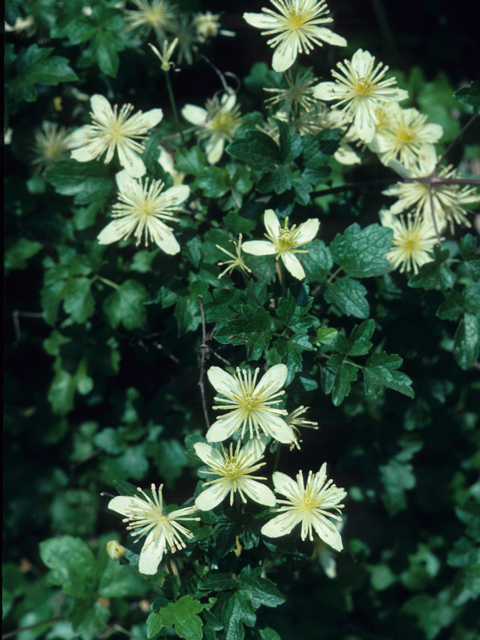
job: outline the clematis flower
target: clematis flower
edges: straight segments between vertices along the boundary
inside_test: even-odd
[[[297,248],[312,241],[318,233],[320,223],[318,219],[310,219],[299,225],[288,226],[288,217],[285,221],[283,228],[280,223],[274,211],[270,209],[265,211],[264,221],[267,232],[265,236],[269,241],[248,241],[243,243],[243,250],[247,253],[258,255],[276,255],[277,260],[281,258],[287,270],[296,278],[301,280],[305,277],[305,273],[299,259],[293,254],[300,253],[308,253],[308,251]]]
[[[127,23],[127,29],[142,29],[147,36],[152,29],[155,32],[158,42],[162,42],[165,38],[165,30],[171,30],[172,24],[176,14],[175,9],[165,0],[153,0],[150,2],[147,0],[131,0],[137,6],[137,10],[125,10],[125,19]]]
[[[270,368],[257,385],[258,367],[253,375],[251,371],[237,369],[236,374],[232,376],[220,368],[215,366],[210,367],[207,374],[210,382],[220,395],[214,399],[220,405],[213,408],[217,410],[225,410],[229,412],[216,420],[207,433],[206,437],[208,442],[222,442],[239,431],[242,439],[248,429],[251,438],[255,437],[260,438],[262,433],[284,443],[294,442],[295,437],[292,429],[281,416],[286,415],[287,411],[273,407],[281,402],[280,398],[285,392],[281,389],[285,383],[288,372],[286,365],[279,364]]]
[[[413,271],[416,275],[419,267],[433,260],[433,247],[438,242],[436,233],[430,217],[426,222],[422,216],[408,213],[406,221],[404,217],[395,216],[388,212],[381,212],[380,217],[383,226],[393,229],[392,249],[385,255],[394,269],[401,267],[400,272]]]
[[[207,511],[216,507],[226,496],[230,494],[230,505],[233,505],[234,493],[238,492],[243,502],[247,501],[245,496],[260,504],[268,506],[274,506],[276,502],[275,496],[271,490],[258,480],[266,480],[265,477],[252,477],[253,473],[267,463],[261,462],[263,455],[256,450],[255,440],[251,440],[242,448],[238,442],[234,453],[232,444],[230,444],[229,452],[221,452],[204,443],[196,443],[194,447],[197,454],[208,467],[208,473],[219,476],[214,480],[204,483],[205,490],[197,497],[195,504],[200,510]]]
[[[149,183],[148,179],[143,183],[130,177],[125,170],[116,175],[117,184],[120,192],[119,201],[113,208],[115,220],[110,223],[98,236],[99,244],[109,244],[128,237],[134,232],[138,246],[145,231],[145,244],[152,240],[167,254],[174,255],[180,251],[180,247],[171,229],[161,219],[178,222],[178,218],[173,217],[173,212],[178,211],[181,205],[189,195],[190,191],[189,186],[183,185],[173,186],[162,193],[164,183],[160,180]]]
[[[168,514],[164,513],[164,505],[162,491],[164,485],[160,485],[157,492],[155,485],[151,484],[153,499],[148,496],[141,488],[137,490],[145,497],[117,496],[109,502],[108,508],[127,517],[122,521],[128,523],[127,529],[133,531],[132,536],[147,537],[140,554],[139,567],[140,572],[149,575],[155,574],[164,555],[169,551],[173,553],[179,549],[187,547],[183,538],[192,538],[194,534],[176,521],[181,520],[199,520],[199,518],[191,517],[197,510],[196,506],[188,507],[176,510]]]
[[[206,157],[209,164],[216,164],[220,159],[224,150],[225,141],[231,141],[236,130],[242,122],[238,105],[236,105],[236,96],[233,94],[224,94],[220,100],[216,97],[212,100],[208,100],[205,109],[194,105],[188,104],[181,110],[182,115],[188,122],[201,127],[201,138],[207,138],[208,140],[206,147]]]
[[[351,61],[338,62],[337,66],[343,75],[333,70],[332,75],[336,78],[335,82],[322,82],[314,88],[314,95],[317,99],[327,101],[336,100],[338,105],[344,105],[343,109],[349,121],[354,123],[355,130],[360,140],[366,143],[371,143],[375,134],[375,128],[379,121],[375,109],[386,103],[400,102],[408,97],[408,92],[392,86],[396,84],[396,78],[383,79],[389,67],[380,63],[375,67],[375,58],[367,51],[359,49],[353,56]]]
[[[296,482],[285,474],[278,472],[273,473],[273,480],[276,492],[284,495],[287,499],[276,499],[281,506],[274,510],[280,513],[261,528],[261,532],[266,536],[275,538],[287,535],[299,524],[301,524],[301,539],[305,540],[307,536],[313,541],[313,529],[321,539],[337,551],[341,551],[343,546],[340,534],[334,522],[329,519],[341,520],[341,516],[335,515],[332,511],[340,512],[344,505],[339,503],[346,495],[346,490],[337,488],[326,476],[326,463],[324,463],[318,473],[314,474],[310,471],[308,476],[306,486],[301,470],[296,477]]]
[[[63,127],[60,127],[55,123],[44,121],[41,126],[41,128],[36,130],[34,134],[35,141],[32,147],[33,163],[40,171],[50,166],[59,160],[66,157],[71,150],[81,145],[82,141],[78,134],[78,129],[75,133],[71,133]]]
[[[146,174],[146,168],[139,154],[143,153],[144,147],[135,139],[143,139],[148,130],[157,125],[163,118],[163,111],[159,109],[153,109],[145,113],[139,112],[130,118],[129,116],[134,107],[129,104],[123,105],[119,113],[117,104],[113,109],[107,99],[103,95],[96,94],[91,97],[92,117],[94,125],[86,125],[79,130],[85,137],[86,143],[80,148],[72,151],[71,157],[80,162],[85,162],[99,158],[106,152],[104,163],[110,163],[117,149],[120,163],[132,177],[138,178]]]
[[[245,274],[252,272],[246,265],[243,258],[242,253],[242,235],[240,232],[238,240],[238,244],[235,240],[229,240],[235,245],[236,255],[233,254],[219,245],[216,245],[216,248],[220,250],[224,253],[233,259],[223,262],[219,262],[217,266],[227,266],[227,268],[222,271],[218,277],[219,279],[228,273],[232,273],[235,268],[240,268]]]
[[[243,17],[251,26],[262,29],[262,35],[273,36],[266,43],[275,49],[272,62],[273,69],[278,72],[284,72],[293,65],[299,53],[305,53],[309,54],[315,45],[322,46],[325,42],[332,45],[341,46],[347,46],[347,40],[321,25],[332,23],[333,19],[326,16],[329,10],[324,0],[270,0],[277,12],[270,9],[263,8],[261,13],[244,13]]]

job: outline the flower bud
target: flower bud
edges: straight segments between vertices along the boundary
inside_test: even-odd
[[[106,548],[107,553],[109,557],[113,560],[119,560],[125,556],[126,550],[117,540],[112,540],[107,543]]]

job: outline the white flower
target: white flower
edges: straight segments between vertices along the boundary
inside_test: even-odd
[[[33,154],[33,163],[40,170],[52,165],[59,160],[66,157],[71,150],[79,146],[82,142],[79,138],[77,132],[71,133],[63,127],[58,127],[57,123],[46,122],[42,123],[41,129],[37,129],[34,134],[35,140],[32,150]]]
[[[267,232],[265,235],[268,241],[248,241],[243,244],[244,252],[256,255],[272,255],[276,254],[276,259],[281,258],[287,270],[296,278],[301,280],[305,277],[305,273],[298,259],[294,254],[299,253],[308,253],[308,251],[297,248],[312,241],[318,233],[320,223],[318,219],[309,219],[305,223],[289,228],[287,217],[282,228],[274,211],[271,209],[265,211],[264,222]]]
[[[183,538],[192,538],[193,534],[187,529],[178,523],[177,520],[200,520],[190,516],[197,510],[195,506],[184,508],[165,514],[163,509],[164,505],[162,493],[163,485],[159,485],[158,491],[153,483],[151,489],[153,496],[152,500],[141,488],[137,489],[144,497],[119,496],[112,499],[107,506],[114,511],[127,517],[122,521],[128,523],[127,530],[133,530],[132,536],[148,536],[140,553],[139,572],[149,575],[155,574],[164,554],[169,551],[173,554],[176,550],[187,547]]]
[[[306,427],[314,429],[318,429],[318,423],[316,422],[307,420],[301,417],[309,408],[302,405],[287,416],[286,421],[292,427],[296,437],[295,443],[292,443],[296,448],[300,449],[300,430],[296,427]]]
[[[128,237],[134,232],[138,246],[145,231],[145,245],[151,240],[157,244],[165,253],[172,255],[180,252],[180,247],[171,229],[161,220],[179,221],[173,217],[173,212],[177,211],[189,195],[190,191],[189,187],[184,185],[174,186],[162,193],[164,183],[160,180],[149,183],[148,178],[143,185],[140,180],[132,179],[125,170],[116,175],[117,184],[119,188],[119,202],[113,206],[115,220],[110,223],[98,236],[99,244],[109,244]]]
[[[312,560],[318,560],[325,573],[330,579],[334,579],[337,575],[335,554],[332,552],[332,548],[322,540],[319,538],[315,540],[314,549],[312,556]],[[346,520],[346,516],[343,516],[341,520],[334,523],[340,533],[341,533]]]
[[[175,11],[169,3],[165,0],[152,0],[152,3],[147,0],[131,0],[137,6],[138,10],[125,10],[125,19],[127,23],[127,29],[135,29],[140,28],[144,30],[147,35],[153,29],[159,42],[163,41],[165,37],[165,30],[171,29],[173,20],[175,17]]]
[[[270,9],[263,8],[261,13],[244,13],[243,16],[247,23],[257,28],[264,29],[261,35],[274,36],[266,42],[275,49],[272,62],[273,69],[278,72],[286,71],[295,61],[299,53],[310,53],[315,44],[321,47],[324,42],[338,46],[346,46],[347,42],[344,38],[334,33],[329,29],[318,25],[331,23],[334,19],[324,16],[329,12],[325,0],[270,0],[277,12]]]
[[[234,239],[229,241],[234,243],[236,251],[236,255],[233,254],[219,245],[216,245],[216,248],[220,250],[232,258],[233,259],[218,263],[219,266],[224,266],[228,265],[227,268],[222,271],[218,277],[219,279],[226,274],[233,272],[234,269],[238,267],[240,269],[245,273],[251,273],[251,271],[246,265],[243,259],[242,254],[242,234],[239,234],[238,244]]]
[[[239,431],[242,438],[248,429],[251,439],[255,434],[258,439],[263,433],[283,443],[289,443],[294,441],[295,437],[292,429],[281,416],[288,413],[284,410],[272,407],[281,402],[280,398],[285,392],[281,389],[285,383],[288,372],[286,365],[279,364],[270,368],[257,385],[257,379],[259,371],[258,367],[252,377],[251,371],[237,369],[236,374],[232,376],[216,366],[210,367],[207,374],[210,382],[221,396],[214,398],[219,405],[213,408],[219,410],[227,410],[228,413],[217,419],[207,433],[206,437],[209,442],[222,442]]]
[[[266,480],[265,476],[253,478],[252,474],[266,463],[260,461],[264,457],[256,452],[254,444],[255,440],[251,440],[242,448],[238,442],[234,453],[232,443],[228,452],[221,452],[204,443],[198,443],[194,445],[196,453],[208,467],[208,473],[219,477],[203,484],[203,487],[207,487],[196,499],[195,503],[199,510],[207,511],[216,507],[226,496],[230,494],[230,505],[233,505],[234,493],[238,492],[243,502],[247,502],[245,496],[262,505],[274,506],[276,502],[273,492],[258,480]]]
[[[146,174],[146,168],[139,154],[143,152],[143,146],[134,139],[143,139],[148,130],[157,125],[163,118],[163,113],[161,109],[153,109],[145,113],[141,111],[129,118],[134,106],[127,104],[123,106],[118,114],[118,105],[113,108],[104,96],[96,94],[91,97],[92,117],[94,125],[86,125],[79,130],[86,136],[86,145],[72,152],[71,157],[81,162],[86,162],[100,157],[106,151],[105,163],[110,163],[117,148],[120,163],[131,176],[138,178]]]
[[[436,225],[440,233],[449,223],[452,233],[455,223],[471,226],[466,216],[468,212],[466,206],[480,202],[480,194],[477,194],[474,186],[463,186],[452,184],[444,184],[433,181],[431,185],[425,182],[401,182],[385,190],[383,194],[398,197],[398,201],[390,207],[389,212],[395,215],[407,210],[412,210],[425,219],[433,222],[432,213],[432,202]],[[437,160],[435,150],[420,156],[417,163],[407,169],[393,160],[389,165],[404,177],[415,178],[429,178],[436,169]],[[452,165],[440,168],[437,173],[437,178],[454,178],[458,176]]]
[[[385,256],[389,261],[392,267],[396,269],[401,265],[400,272],[409,271],[418,272],[418,268],[424,264],[433,261],[433,246],[438,243],[437,236],[430,218],[427,222],[419,214],[412,218],[412,214],[408,213],[407,220],[395,216],[388,212],[381,212],[380,217],[383,226],[393,229],[392,249]]]
[[[408,92],[393,86],[397,83],[395,78],[382,80],[389,68],[381,63],[374,67],[375,59],[369,52],[359,49],[353,56],[351,61],[345,60],[336,64],[344,76],[336,71],[332,71],[332,75],[336,78],[336,82],[322,82],[314,90],[314,96],[320,100],[335,100],[340,105],[344,105],[343,109],[350,122],[354,122],[356,133],[363,142],[368,143],[372,141],[375,134],[375,128],[379,120],[374,110],[382,103],[400,102],[408,97]]]
[[[242,122],[238,105],[236,105],[236,95],[232,94],[224,94],[220,100],[216,97],[207,101],[205,109],[194,105],[188,104],[181,110],[182,115],[188,122],[201,127],[201,138],[208,138],[206,149],[206,156],[209,164],[216,164],[220,159],[223,153],[225,141],[231,141],[236,130]]]
[[[426,149],[427,146],[433,148],[433,144],[439,140],[443,134],[443,129],[440,125],[426,122],[427,116],[413,108],[407,109],[397,108],[392,114],[386,127],[381,132],[377,131],[375,138],[376,147],[375,151],[380,154],[382,163],[388,165],[393,160],[397,160],[406,167],[410,166],[416,162],[419,156],[427,152],[432,153],[431,149]]]
[[[273,473],[273,480],[276,492],[286,496],[286,499],[277,499],[278,503],[284,505],[274,510],[282,513],[263,526],[261,532],[268,537],[280,537],[289,534],[295,526],[301,523],[301,539],[305,540],[308,534],[309,539],[313,541],[313,530],[315,530],[319,537],[337,551],[342,550],[343,546],[340,534],[334,522],[328,519],[341,520],[340,516],[334,515],[332,511],[340,512],[344,505],[339,503],[346,495],[345,491],[336,487],[331,480],[326,480],[326,463],[324,463],[318,473],[314,475],[310,470],[305,487],[303,475],[300,470],[296,477],[296,482],[283,473],[277,472]]]

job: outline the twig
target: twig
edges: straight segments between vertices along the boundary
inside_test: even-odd
[[[15,337],[15,341],[12,346],[15,347],[19,344],[21,337],[21,332],[19,318],[21,316],[25,317],[38,318],[44,318],[44,312],[23,312],[19,310],[13,310],[12,316],[14,327]]]
[[[210,428],[210,424],[207,409],[204,381],[205,365],[205,355],[207,347],[206,344],[206,333],[205,316],[203,306],[203,296],[199,295],[198,298],[202,321],[202,344],[199,348],[200,358],[200,376],[198,384],[200,388],[204,415],[206,424],[208,429]]]
[[[435,169],[435,173],[438,168],[445,157],[446,157],[450,150],[456,142],[463,134],[465,131],[473,122],[478,116],[478,114],[474,114],[466,124],[459,132],[455,137],[447,148],[445,152],[441,155],[437,162]]]
[[[20,628],[16,630],[2,635],[2,640],[7,638],[12,637],[24,631],[32,629],[40,626],[53,624],[54,622],[65,620],[65,617],[56,617],[48,620],[39,622],[25,627]]]
[[[232,197],[238,209],[242,208],[241,207],[241,203],[240,203],[236,194],[233,188],[234,187],[230,187]]]

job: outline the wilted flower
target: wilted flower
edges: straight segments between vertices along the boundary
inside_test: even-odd
[[[426,220],[432,220],[432,207],[438,229],[442,231],[448,222],[453,233],[454,223],[471,226],[466,216],[468,212],[466,206],[480,202],[480,194],[476,193],[476,188],[472,186],[463,186],[451,184],[420,182],[400,182],[384,191],[385,195],[398,197],[398,201],[390,207],[389,212],[395,215],[407,210],[412,210]],[[418,178],[423,178],[431,176],[435,170],[437,161],[435,151],[420,156],[417,163],[407,169],[400,165],[396,168],[402,173],[403,177]],[[454,178],[458,176],[452,165],[440,168],[437,173],[437,178]]]
[[[32,145],[33,163],[40,171],[61,159],[66,157],[71,150],[82,144],[78,131],[74,133],[71,133],[63,127],[58,127],[57,123],[45,122],[42,123],[41,128],[36,130],[34,134],[35,140],[34,144]]]
[[[166,72],[173,66],[174,67],[174,63],[170,61],[170,59],[175,48],[178,43],[178,39],[176,37],[169,45],[168,40],[164,40],[163,48],[163,52],[161,54],[156,47],[150,43],[148,44],[159,59],[161,63],[161,69]]]
[[[251,439],[255,435],[258,439],[263,433],[283,443],[289,443],[294,441],[295,437],[292,429],[281,416],[288,413],[284,410],[273,407],[281,402],[280,398],[285,392],[281,389],[285,383],[288,371],[286,365],[279,364],[270,368],[257,385],[258,367],[253,375],[251,371],[237,369],[236,374],[232,376],[216,366],[210,367],[207,374],[210,382],[220,395],[214,399],[220,405],[213,408],[229,412],[216,420],[207,433],[206,437],[209,442],[222,442],[238,431],[242,439],[248,429]]]
[[[200,520],[190,516],[197,511],[196,506],[184,508],[165,514],[162,491],[164,485],[160,485],[157,492],[155,485],[151,484],[152,500],[141,488],[137,489],[145,498],[126,496],[117,496],[110,501],[108,507],[114,511],[127,517],[122,521],[128,523],[127,529],[132,531],[132,536],[148,536],[140,553],[139,572],[149,575],[155,574],[164,554],[169,551],[173,553],[179,549],[187,546],[182,538],[192,538],[193,534],[187,529],[178,523],[177,520]]]
[[[91,96],[92,118],[94,125],[86,125],[79,130],[85,136],[86,142],[82,147],[72,152],[71,157],[81,162],[86,162],[100,157],[106,152],[105,163],[110,163],[117,148],[120,163],[131,176],[138,178],[146,174],[146,168],[139,154],[143,152],[144,147],[134,139],[143,139],[148,130],[157,125],[163,118],[163,113],[161,109],[153,109],[145,113],[141,111],[129,118],[133,106],[129,104],[123,105],[119,113],[117,104],[113,109],[108,101],[104,96],[98,94]]]
[[[207,161],[211,164],[216,164],[220,159],[223,153],[225,141],[231,141],[236,130],[241,124],[240,108],[236,103],[236,95],[232,94],[224,94],[220,100],[216,97],[207,101],[205,109],[194,105],[188,104],[182,109],[182,115],[188,122],[201,127],[201,138],[208,138],[206,149],[206,153]]]
[[[125,170],[115,176],[120,193],[119,201],[113,208],[115,220],[110,223],[98,236],[99,244],[109,244],[118,240],[127,238],[134,232],[138,246],[145,231],[145,245],[150,241],[154,242],[166,253],[172,255],[180,252],[180,247],[171,229],[161,220],[178,221],[173,215],[190,194],[189,186],[183,185],[173,186],[162,193],[165,184],[160,180],[151,182],[147,179],[144,184],[139,180],[135,180],[128,175]]]
[[[372,141],[375,134],[375,126],[379,122],[376,112],[376,108],[383,103],[400,102],[408,97],[408,92],[393,86],[397,83],[395,78],[382,80],[388,70],[388,66],[384,66],[381,62],[374,68],[375,59],[369,52],[359,49],[353,56],[351,61],[345,60],[336,64],[344,76],[336,71],[332,71],[332,75],[336,78],[336,82],[322,82],[314,90],[314,96],[320,100],[336,100],[338,105],[344,105],[343,109],[349,120],[354,122],[356,133],[363,142],[368,143]]]
[[[334,33],[329,29],[318,25],[330,24],[334,19],[326,17],[328,10],[325,0],[270,0],[277,12],[270,9],[263,8],[261,13],[244,13],[243,16],[247,23],[257,28],[264,29],[261,35],[274,36],[266,42],[275,49],[272,62],[273,69],[278,72],[286,71],[295,61],[299,53],[310,53],[315,44],[321,46],[325,43],[338,46],[346,46],[347,42],[344,38]]]
[[[407,220],[403,217],[395,216],[388,212],[381,212],[380,217],[383,226],[393,229],[392,249],[385,256],[389,261],[392,267],[396,269],[401,265],[400,272],[411,271],[417,273],[420,266],[433,260],[433,247],[438,242],[436,233],[430,218],[427,222],[421,215],[412,216],[411,212],[407,216]]]
[[[294,76],[290,70],[285,73],[285,80],[287,84],[287,88],[264,88],[265,91],[276,94],[266,100],[266,105],[270,108],[277,104],[284,110],[288,112],[291,110],[296,114],[302,111],[308,112],[315,108],[318,103],[313,96],[313,86],[318,80],[309,69],[303,73],[297,71]]]
[[[113,560],[119,560],[125,556],[126,550],[117,540],[112,540],[107,543],[106,548],[107,553],[109,557]]]
[[[264,465],[263,456],[258,454],[253,445],[254,441],[250,441],[242,448],[238,442],[234,453],[232,443],[228,452],[221,452],[204,443],[196,443],[194,447],[197,454],[208,467],[206,473],[219,476],[214,480],[204,483],[203,487],[208,487],[196,498],[195,505],[204,512],[215,508],[226,496],[230,495],[230,505],[233,505],[234,493],[238,492],[243,502],[246,502],[246,496],[261,505],[274,506],[276,502],[273,492],[258,480],[266,480],[265,477],[255,477],[251,475]]]
[[[295,278],[300,279],[305,278],[305,273],[298,259],[294,254],[299,253],[308,253],[308,251],[297,248],[312,241],[318,233],[320,223],[318,219],[310,219],[299,225],[288,226],[288,218],[286,218],[283,228],[280,223],[274,211],[270,209],[265,211],[264,221],[267,232],[265,235],[268,241],[248,241],[243,244],[244,252],[256,255],[272,255],[276,254],[276,259],[281,258],[286,268]]]
[[[177,55],[177,62],[180,66],[184,61],[190,66],[193,62],[193,52],[199,48],[196,46],[197,40],[196,33],[193,22],[188,15],[182,13],[179,19],[172,24],[170,30],[178,40]]]
[[[341,520],[340,516],[336,515],[331,511],[339,512],[344,505],[339,503],[346,495],[345,490],[337,488],[331,481],[326,479],[326,462],[317,474],[309,473],[306,485],[301,470],[296,477],[296,482],[285,474],[278,472],[273,473],[273,480],[276,492],[284,495],[287,499],[277,499],[278,504],[284,505],[274,510],[281,513],[265,524],[260,531],[266,536],[275,538],[289,534],[296,525],[301,524],[301,539],[305,540],[308,534],[309,539],[313,541],[313,529],[319,537],[337,551],[342,550],[343,546],[340,534],[336,526],[329,518],[336,520]]]
[[[234,243],[236,251],[236,255],[233,254],[219,245],[216,245],[216,248],[220,250],[232,258],[233,259],[218,263],[219,266],[223,266],[230,265],[222,271],[218,277],[219,279],[225,275],[225,274],[230,273],[237,267],[245,273],[251,273],[251,270],[246,266],[242,256],[242,234],[239,234],[238,243],[234,240],[229,241]]]
[[[381,161],[386,165],[393,160],[397,160],[406,167],[410,166],[415,163],[420,155],[427,153],[432,153],[433,145],[443,136],[443,129],[440,125],[426,122],[427,116],[413,108],[407,109],[398,108],[394,110],[390,117],[388,124],[381,132],[377,131],[375,138],[376,147],[375,151],[380,154]]]
[[[137,10],[125,10],[125,19],[127,23],[127,29],[143,29],[147,36],[153,29],[159,42],[165,40],[165,30],[171,29],[176,13],[174,8],[165,0],[153,0],[149,3],[148,0],[131,0],[137,6]]]

